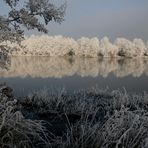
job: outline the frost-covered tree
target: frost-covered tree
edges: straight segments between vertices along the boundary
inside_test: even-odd
[[[65,11],[66,7],[66,3],[63,4],[58,7],[49,0],[3,0],[6,4],[7,5],[9,6],[10,10],[5,16],[0,16],[0,43],[4,42],[5,41],[16,42],[20,43],[23,39],[24,35],[24,28],[26,28],[29,30],[36,29],[40,32],[42,32],[47,33],[48,31],[46,26],[50,21],[54,21],[58,23],[61,23],[64,19]]]

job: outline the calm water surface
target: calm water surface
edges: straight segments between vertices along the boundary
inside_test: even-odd
[[[9,62],[1,63],[0,66],[0,82],[5,82],[8,86],[12,87],[16,96],[26,96],[28,93],[44,89],[57,88],[59,89],[65,87],[68,92],[75,90],[90,88],[96,85],[100,88],[104,90],[107,86],[112,90],[125,88],[129,92],[141,93],[145,91],[148,92],[148,59],[111,59],[107,58],[103,59],[91,58],[72,58],[64,57],[66,58],[36,57],[12,57]]]

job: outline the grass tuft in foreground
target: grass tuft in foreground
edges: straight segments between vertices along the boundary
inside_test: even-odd
[[[3,93],[2,93],[5,88],[6,87],[1,87],[0,94],[0,147],[3,148],[31,148],[50,147],[51,143],[50,144],[51,139],[44,125],[45,124],[44,121],[38,120],[25,119],[21,112],[17,109],[18,107],[17,100],[13,99],[14,98],[9,98]]]
[[[117,90],[113,91],[105,90],[101,90],[95,87],[91,89],[78,91],[71,94],[68,93],[64,90],[55,92],[44,90],[34,93],[30,95],[21,101],[18,101],[13,98],[10,98],[1,92],[0,109],[0,147],[25,147],[30,148],[34,147],[41,148],[47,147],[60,148],[122,148],[148,148],[148,97],[147,92],[141,95],[133,94],[129,95],[125,90]]]

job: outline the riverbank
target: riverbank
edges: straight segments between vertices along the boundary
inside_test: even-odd
[[[2,147],[6,146],[19,147],[23,146],[28,148],[33,147],[53,147],[66,148],[70,147],[74,148],[81,147],[91,147],[95,148],[100,147],[129,147],[133,148],[138,147],[140,148],[147,147],[148,143],[147,141],[148,135],[148,117],[147,113],[148,109],[148,94],[145,93],[137,95],[138,94],[129,95],[125,90],[121,91],[117,90],[113,91],[105,90],[101,90],[97,88],[93,88],[91,89],[78,91],[72,94],[68,94],[65,90],[55,92],[57,93],[43,91],[37,92],[26,97],[21,100],[15,99],[10,88],[4,85],[1,85],[0,94],[0,108],[1,112],[0,121],[0,128],[1,132],[0,137],[0,146]]]

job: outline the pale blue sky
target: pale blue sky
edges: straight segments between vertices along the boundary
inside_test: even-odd
[[[80,36],[92,37],[96,36],[102,38],[103,36],[107,36],[111,39],[115,39],[117,37],[125,37],[129,39],[137,38],[141,38],[145,40],[148,40],[148,0],[67,0],[67,8],[66,12],[65,21],[61,25],[53,23],[50,23],[48,26],[49,31],[49,35],[60,35],[77,38],[82,37]],[[0,0],[0,13],[1,15],[6,13],[8,8],[4,7],[3,0]],[[36,33],[38,32],[34,31],[32,32],[26,32],[26,34]],[[60,3],[65,0],[59,0]]]

